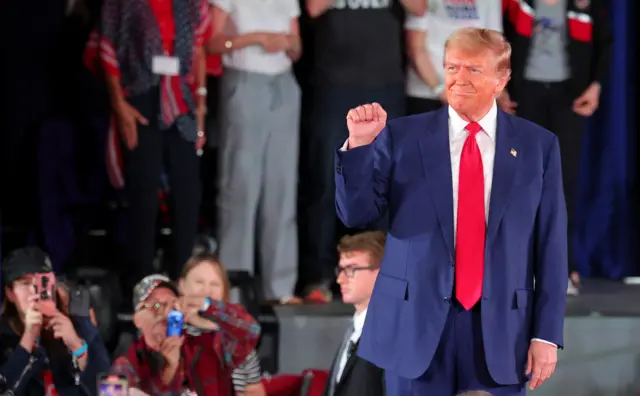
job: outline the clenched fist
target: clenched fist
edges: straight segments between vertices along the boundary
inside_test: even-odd
[[[384,128],[387,120],[387,114],[381,106],[377,103],[371,103],[362,105],[350,110],[347,115],[347,124],[349,132],[349,139],[348,148],[353,148],[369,144],[373,141]]]

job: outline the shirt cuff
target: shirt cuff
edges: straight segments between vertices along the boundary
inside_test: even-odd
[[[348,138],[343,145],[339,150],[340,151],[348,151]]]
[[[531,342],[535,341],[545,343],[551,345],[552,345],[557,348],[557,345],[553,343],[542,339],[536,338],[532,338]]]

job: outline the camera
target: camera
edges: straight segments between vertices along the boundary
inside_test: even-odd
[[[46,273],[48,274],[36,274],[34,281],[35,291],[41,301],[52,300],[53,298],[53,289],[56,283],[54,279],[52,279],[54,275]]]
[[[168,314],[167,321],[167,337],[171,337],[176,335],[181,336],[184,323],[184,315],[180,311],[174,310]]]
[[[56,279],[54,273],[41,273],[35,275],[33,281],[35,292],[38,297],[37,305],[40,311],[46,316],[53,316],[57,312],[56,303],[56,297],[55,293],[56,287]]]

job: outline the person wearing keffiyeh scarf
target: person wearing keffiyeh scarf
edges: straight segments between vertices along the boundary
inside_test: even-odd
[[[111,183],[117,188],[126,187],[130,212],[129,243],[130,263],[137,272],[128,278],[136,279],[153,272],[154,247],[159,181],[166,165],[174,207],[175,267],[168,270],[177,275],[180,266],[189,257],[196,235],[201,189],[199,177],[199,154],[205,142],[204,125],[206,92],[205,83],[205,59],[202,44],[211,36],[210,17],[207,4],[202,0],[104,0],[99,26],[92,34],[85,50],[85,63],[96,71],[100,71],[106,82],[113,114],[108,142],[107,161]],[[125,165],[123,174],[120,165]]]

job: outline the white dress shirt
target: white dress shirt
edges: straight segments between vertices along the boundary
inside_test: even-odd
[[[357,343],[361,335],[365,320],[367,311],[366,309],[363,311],[355,313],[353,319],[353,326],[354,330],[349,339],[343,347],[342,354],[341,354],[336,375],[336,382],[339,382],[345,367],[348,360],[347,353],[349,349],[349,342]]]
[[[483,165],[484,183],[485,219],[488,220],[493,174],[496,145],[497,123],[497,106],[494,100],[493,105],[489,111],[478,123],[483,129],[476,134],[476,141],[478,145]],[[448,107],[449,123],[449,143],[451,163],[453,202],[454,230],[454,244],[457,230],[457,215],[459,184],[459,176],[460,162],[462,151],[465,141],[469,134],[465,127],[470,123],[462,119],[451,106]],[[540,339],[535,338],[531,340],[547,343],[556,346],[556,344]],[[340,150],[347,151],[348,143],[348,138]]]
[[[482,159],[484,179],[484,188],[485,220],[488,220],[495,154],[497,122],[497,107],[495,101],[490,110],[478,123],[483,129],[476,134],[476,139]],[[452,182],[454,227],[454,244],[457,227],[457,215],[459,184],[460,160],[464,144],[470,132],[465,129],[469,122],[464,120],[450,107],[448,107],[449,123],[449,143],[451,163]]]

